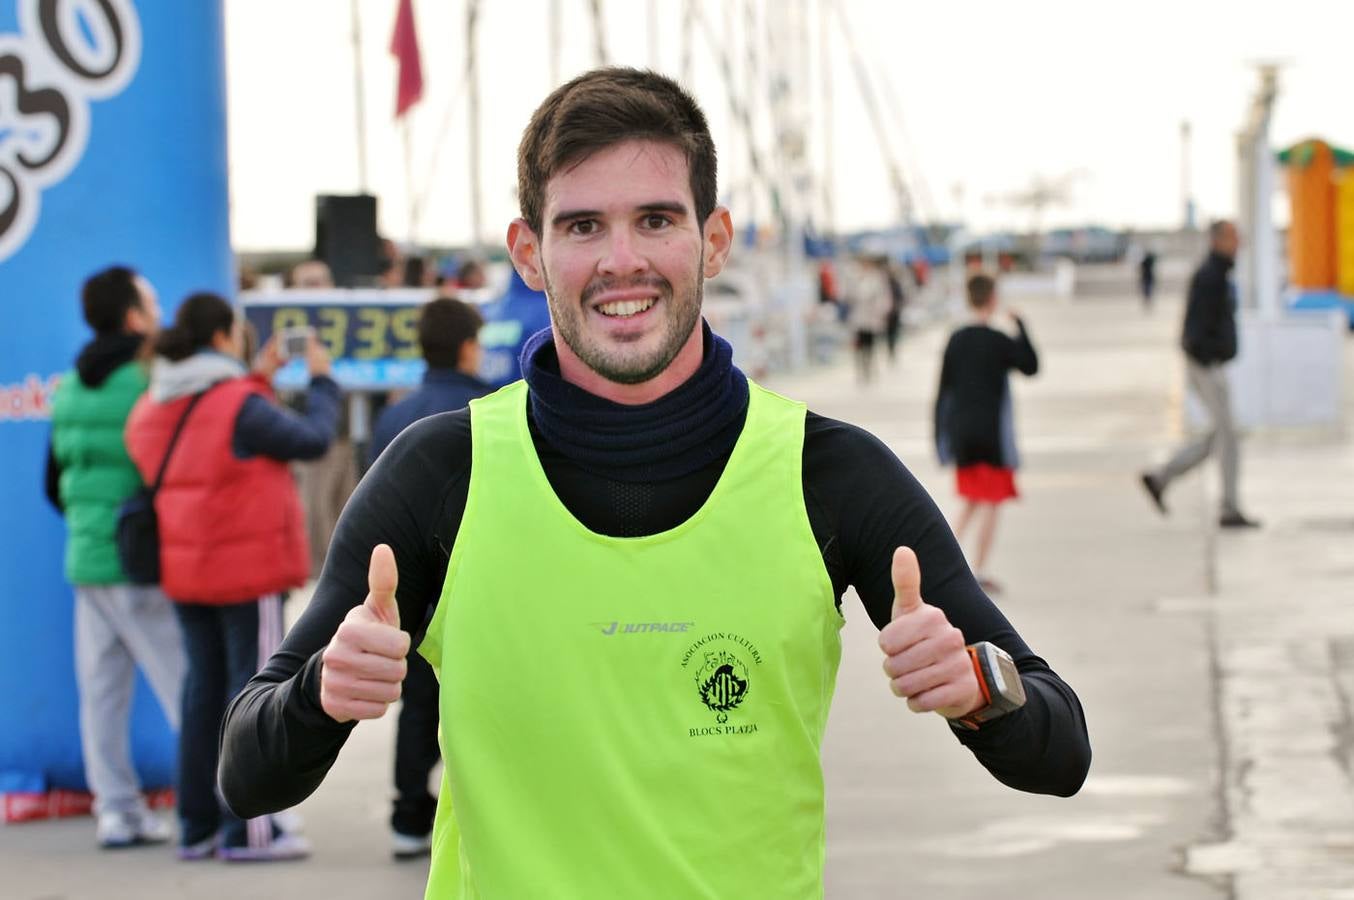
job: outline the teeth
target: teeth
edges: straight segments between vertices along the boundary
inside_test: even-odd
[[[655,301],[651,299],[619,301],[602,304],[597,307],[598,311],[607,316],[629,316],[637,314],[650,308],[654,305]]]

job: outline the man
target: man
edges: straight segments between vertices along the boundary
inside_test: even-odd
[[[380,273],[376,279],[375,286],[383,288],[399,288],[405,286],[406,260],[402,250],[394,241],[386,238],[379,238]]]
[[[1139,264],[1139,284],[1144,310],[1150,311],[1154,294],[1156,278],[1155,272],[1156,256],[1154,250],[1149,247],[1144,252]]]
[[[483,265],[478,259],[470,258],[462,262],[456,272],[454,283],[455,289],[482,290],[487,286],[487,276]]]
[[[332,273],[329,267],[324,261],[316,259],[308,259],[297,264],[290,270],[287,287],[294,289],[332,289],[334,285]]]
[[[1225,364],[1237,355],[1237,336],[1235,319],[1236,293],[1230,274],[1240,242],[1238,231],[1232,222],[1220,219],[1209,226],[1210,252],[1190,281],[1182,338],[1189,387],[1202,404],[1211,423],[1207,432],[1182,446],[1162,467],[1141,473],[1141,483],[1158,510],[1167,513],[1164,496],[1171,482],[1203,462],[1216,447],[1219,454],[1222,476],[1222,493],[1219,525],[1224,528],[1254,528],[1260,524],[1241,513],[1238,497],[1239,463],[1238,441],[1232,414]]]
[[[476,376],[482,355],[477,335],[484,321],[477,310],[465,302],[443,297],[425,304],[419,314],[418,339],[427,366],[421,387],[397,403],[383,409],[372,432],[371,465],[397,435],[414,422],[438,413],[462,409],[472,400],[488,393],[490,387]],[[397,794],[391,819],[393,856],[398,860],[416,859],[429,853],[437,799],[429,792],[429,776],[440,756],[437,742],[438,714],[438,685],[429,663],[415,652],[407,656],[408,668],[403,687],[396,742],[394,780]]]
[[[427,365],[420,388],[381,411],[374,426],[369,461],[370,466],[398,434],[414,422],[437,413],[462,409],[472,400],[489,393],[489,386],[477,377],[482,355],[478,334],[484,320],[476,308],[465,302],[443,296],[425,304],[419,312],[418,339],[422,355]]]
[[[994,776],[1020,789],[1067,795],[1079,789],[1089,764],[1089,744],[1076,695],[1030,650],[977,586],[940,512],[896,458],[876,438],[753,386],[731,363],[732,350],[700,321],[703,280],[719,274],[734,240],[730,213],[716,204],[715,155],[703,113],[677,84],[655,73],[601,68],[561,86],[535,112],[518,151],[521,216],[507,230],[511,261],[527,284],[548,296],[553,326],[524,349],[525,378],[459,412],[423,419],[392,442],[346,508],[311,607],[267,669],[235,700],[225,725],[221,784],[226,799],[246,814],[295,802],[316,788],[357,719],[379,717],[396,698],[411,634],[434,611],[418,649],[439,672],[444,766],[428,897],[821,897],[824,830],[820,745],[840,652],[838,599],[853,584],[881,633],[886,681],[914,712],[937,711]],[[965,642],[999,643],[1016,660],[1001,691],[978,679]]]
[[[185,662],[178,625],[168,601],[157,586],[130,584],[119,560],[114,535],[119,506],[143,484],[123,444],[123,427],[136,400],[146,389],[147,373],[136,357],[146,338],[158,326],[159,310],[155,292],[146,280],[129,268],[115,265],[86,280],[82,292],[83,315],[95,336],[80,352],[74,370],[62,377],[53,402],[52,434],[47,471],[47,496],[66,518],[68,529],[64,571],[75,592],[76,671],[80,702],[80,726],[86,778],[94,798],[97,843],[105,849],[168,841],[169,827],[147,808],[130,755],[129,724],[136,668],[142,669],[170,724],[177,732]]]
[[[906,295],[902,280],[896,267],[886,255],[880,255],[877,262],[885,277],[889,287],[890,305],[885,320],[884,334],[889,361],[891,365],[897,362],[897,348],[903,331],[903,314],[906,304]]]

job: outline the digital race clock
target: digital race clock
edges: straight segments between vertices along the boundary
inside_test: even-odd
[[[418,318],[420,306],[437,295],[433,289],[325,289],[243,293],[240,298],[247,321],[257,330],[260,346],[276,333],[293,328],[310,327],[333,358],[333,377],[346,391],[384,391],[417,387],[425,369],[418,342]],[[303,360],[293,359],[277,372],[273,383],[278,390],[304,389],[309,380]]]

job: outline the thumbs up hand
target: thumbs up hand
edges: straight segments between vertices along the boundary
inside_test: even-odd
[[[921,574],[915,553],[910,548],[898,547],[892,561],[892,578],[895,594],[891,623],[880,632],[879,643],[886,657],[883,666],[894,695],[907,698],[909,708],[915,712],[935,711],[948,718],[961,718],[984,705],[983,695],[961,632],[950,624],[943,611],[924,602],[920,594]]]
[[[393,552],[387,544],[374,547],[369,567],[369,592],[363,604],[351,609],[322,654],[320,698],[322,709],[337,722],[381,718],[389,705],[399,699],[407,667],[406,658],[410,648],[410,635],[399,628],[399,612],[395,597],[398,575]]]

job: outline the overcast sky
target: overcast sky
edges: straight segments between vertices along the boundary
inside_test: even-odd
[[[1039,178],[1067,180],[1071,203],[1047,211],[1044,224],[1097,222],[1115,227],[1175,225],[1181,219],[1181,120],[1192,123],[1191,169],[1195,195],[1203,217],[1235,212],[1235,139],[1258,81],[1251,64],[1260,58],[1284,61],[1272,133],[1276,147],[1313,134],[1354,147],[1351,47],[1354,36],[1354,0],[1290,0],[1283,4],[1245,0],[1145,0],[1120,4],[1074,0],[839,0],[878,90],[892,89],[894,102],[885,113],[888,137],[925,212],[983,227],[1026,227],[1031,214],[1004,201]],[[226,0],[233,236],[238,249],[309,247],[313,240],[314,195],[359,190],[352,32],[349,0]],[[410,121],[414,194],[424,198],[416,239],[436,243],[464,243],[471,238],[463,0],[414,0],[427,88]],[[548,0],[484,0],[481,17],[482,187],[485,238],[497,243],[515,212],[515,147],[531,111],[550,89]],[[845,229],[889,224],[897,211],[878,141],[865,112],[840,26],[830,19],[833,172],[838,226]],[[411,238],[404,144],[393,118],[396,70],[388,49],[397,0],[359,0],[367,128],[368,188],[380,197],[381,229],[398,240]],[[680,1],[603,0],[609,61],[682,73]],[[721,191],[747,177],[747,152],[708,40],[697,30],[690,86],[706,109],[721,157]],[[698,0],[713,27],[735,52],[737,93],[750,94],[743,41],[749,4],[758,23],[788,6],[787,0]],[[560,73],[566,79],[596,62],[587,0],[557,0],[564,21]],[[818,0],[807,0],[810,49],[803,108],[813,121],[809,161],[823,178]],[[770,148],[765,78],[756,79],[759,143]],[[658,9],[657,59],[652,58],[647,10]],[[735,194],[733,215],[744,221],[754,212]]]

